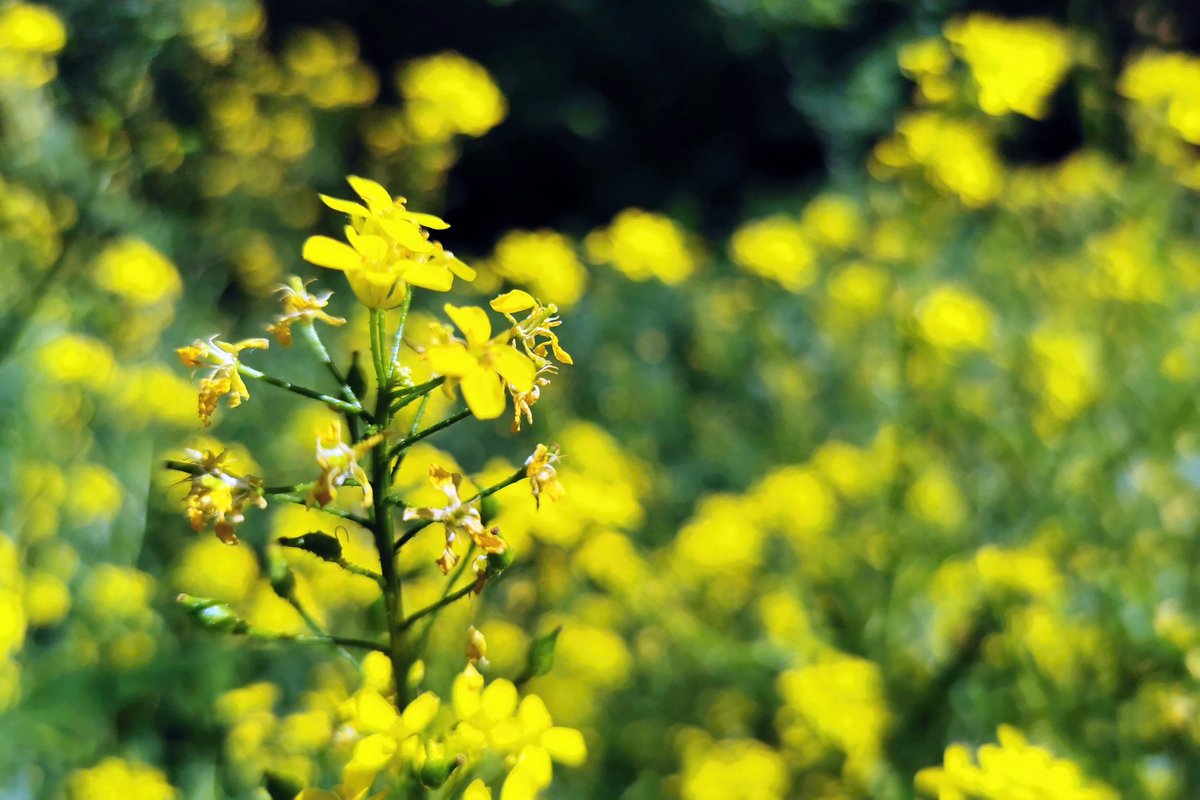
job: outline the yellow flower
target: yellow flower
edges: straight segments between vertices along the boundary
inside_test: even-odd
[[[123,238],[104,248],[97,258],[93,267],[93,279],[100,287],[121,297],[132,304],[143,307],[176,299],[182,291],[182,284],[176,267],[162,254],[144,241],[134,238]]]
[[[188,519],[193,531],[200,532],[213,522],[216,536],[226,544],[237,544],[235,526],[243,522],[245,506],[249,505],[263,509],[267,504],[261,493],[262,480],[252,476],[242,477],[226,471],[222,466],[228,451],[215,454],[211,451],[187,450],[188,462],[197,467],[197,472],[191,476],[191,486],[184,500]]]
[[[478,138],[503,120],[507,112],[505,98],[484,67],[459,53],[447,52],[409,61],[396,74],[396,86],[406,100],[405,109],[408,126],[420,141],[435,142],[446,140],[459,133]]]
[[[199,417],[205,426],[209,426],[218,401],[222,396],[229,395],[228,406],[234,408],[250,397],[247,387],[239,374],[239,355],[243,349],[268,349],[269,341],[262,338],[252,338],[233,344],[217,340],[215,336],[206,341],[197,339],[192,345],[177,349],[177,354],[184,365],[190,368],[211,367],[213,372],[201,380],[198,409]]]
[[[453,545],[459,534],[466,534],[485,553],[503,553],[508,545],[498,534],[498,529],[485,530],[478,507],[463,504],[459,494],[462,477],[461,473],[452,473],[433,463],[429,469],[430,479],[435,488],[447,497],[447,505],[442,508],[406,508],[403,515],[405,521],[423,519],[441,523],[445,529],[445,548],[437,563],[444,575],[459,562],[453,549]]]
[[[327,292],[319,296],[310,294],[305,290],[310,281],[305,282],[296,276],[290,276],[288,285],[278,287],[282,297],[283,313],[266,329],[285,347],[289,347],[292,341],[291,325],[298,323],[311,325],[315,319],[334,326],[345,325],[346,319],[332,316],[324,311],[332,292]]]
[[[445,388],[451,394],[455,386],[461,384],[464,398],[472,413],[479,419],[494,419],[505,409],[505,384],[511,385],[519,392],[530,392],[535,386],[536,368],[530,358],[508,344],[513,332],[507,331],[491,339],[491,324],[485,311],[477,307],[457,307],[446,303],[445,310],[466,338],[465,342],[456,338],[447,343],[433,346],[426,351],[433,373],[447,377]]]
[[[535,503],[540,507],[540,498],[543,494],[553,501],[561,499],[565,494],[565,489],[558,480],[556,468],[552,465],[559,460],[557,449],[551,450],[544,445],[539,443],[526,463],[526,476],[529,478]]]
[[[404,197],[393,198],[384,187],[373,181],[351,176],[348,181],[366,204],[320,196],[327,206],[350,215],[352,224],[344,229],[349,245],[326,236],[314,236],[305,241],[302,253],[304,259],[315,265],[344,272],[356,296],[369,308],[394,308],[404,301],[408,284],[436,291],[449,291],[456,276],[468,281],[475,279],[475,272],[430,238],[422,227],[441,229],[449,226],[439,218],[431,215],[407,211]]]
[[[487,643],[483,633],[473,626],[470,626],[467,635],[467,655],[469,663],[487,665]]]
[[[373,493],[365,471],[357,460],[383,439],[382,434],[371,437],[351,446],[343,442],[340,421],[332,420],[317,436],[316,459],[321,471],[310,492],[307,501],[310,508],[314,503],[323,507],[336,500],[337,488],[342,486],[348,478],[353,478],[362,489],[362,501],[364,505],[372,505]]]
[[[927,340],[944,351],[962,351],[984,349],[991,343],[994,320],[992,311],[984,302],[974,295],[956,286],[946,285],[937,288],[919,302],[916,309],[917,322],[921,332]]]

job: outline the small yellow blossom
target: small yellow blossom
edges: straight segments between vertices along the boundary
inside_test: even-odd
[[[402,518],[407,521],[421,519],[442,523],[445,529],[445,548],[437,563],[444,575],[458,563],[458,557],[453,548],[454,543],[460,534],[465,534],[485,553],[503,553],[508,547],[495,528],[489,531],[483,525],[479,509],[472,505],[464,504],[459,494],[462,478],[461,473],[452,473],[433,463],[428,470],[431,484],[448,498],[444,508],[406,508]]]
[[[222,466],[227,454],[226,450],[216,455],[211,451],[187,450],[188,460],[197,471],[190,479],[191,485],[184,501],[189,522],[194,531],[201,532],[212,522],[217,537],[226,544],[236,544],[238,540],[234,528],[244,521],[244,511],[248,505],[263,509],[267,504],[261,493],[262,480],[251,476],[243,477],[235,475],[225,470]]]
[[[179,797],[178,791],[168,783],[165,775],[157,769],[143,764],[110,756],[92,767],[74,772],[67,781],[67,794],[70,800],[107,800],[111,798],[138,798],[142,800],[174,800]]]
[[[368,506],[373,503],[373,492],[366,473],[358,460],[383,439],[383,435],[376,435],[351,446],[342,441],[341,423],[332,419],[318,434],[316,442],[316,459],[321,471],[309,493],[307,500],[309,506],[316,504],[323,507],[333,502],[337,496],[337,488],[343,485],[347,479],[353,478],[362,490],[362,503]]]
[[[572,307],[583,295],[587,278],[586,270],[578,258],[574,243],[564,235],[548,230],[532,231],[512,231],[504,235],[496,245],[490,265],[498,275],[511,281],[530,288],[541,296],[550,298],[561,307]]]
[[[211,426],[211,419],[220,398],[228,394],[228,406],[233,409],[250,397],[247,387],[239,373],[239,356],[244,349],[268,349],[269,341],[262,338],[252,338],[233,344],[217,340],[215,336],[207,340],[196,340],[192,345],[177,349],[177,354],[184,365],[190,368],[211,368],[212,372],[201,380],[198,407],[199,417],[205,426]]]
[[[333,326],[340,326],[346,323],[345,318],[333,317],[324,311],[332,292],[327,292],[321,295],[314,295],[307,292],[307,285],[313,281],[304,282],[298,276],[291,276],[287,285],[278,287],[282,297],[283,313],[266,329],[285,347],[289,347],[292,342],[291,326],[298,323],[311,325],[315,319]]]
[[[818,276],[815,250],[799,221],[783,215],[777,215],[744,225],[735,232],[730,243],[731,255],[736,264],[747,271],[773,280],[791,292],[800,293],[810,287]]]
[[[553,501],[557,501],[565,495],[565,490],[558,478],[556,469],[553,465],[560,459],[557,448],[552,450],[539,443],[526,463],[526,476],[529,478],[536,506],[540,507],[540,499],[543,494]]]
[[[443,307],[465,337],[465,341],[454,338],[447,342],[434,345],[426,351],[433,373],[447,377],[445,384],[447,393],[452,394],[455,386],[461,384],[464,398],[472,413],[479,419],[492,419],[499,416],[505,408],[505,384],[510,385],[520,392],[530,392],[535,386],[536,367],[529,357],[508,344],[513,334],[509,330],[491,339],[491,323],[485,311],[477,307],[458,307],[448,304]]]
[[[986,349],[991,343],[993,324],[993,314],[986,304],[976,296],[959,287],[947,285],[937,288],[920,302],[916,309],[917,322],[922,333],[928,341],[947,352]]]

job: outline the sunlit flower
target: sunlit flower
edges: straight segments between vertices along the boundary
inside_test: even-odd
[[[322,200],[332,208],[350,215],[352,224],[344,229],[348,244],[325,236],[314,236],[305,241],[302,256],[312,264],[344,272],[358,299],[370,308],[393,308],[404,301],[408,284],[435,291],[449,291],[455,276],[468,281],[473,280],[475,272],[436,242],[430,240],[423,227],[439,229],[449,227],[439,217],[408,211],[404,197],[392,198],[385,188],[373,181],[352,176],[348,180],[366,204],[322,196]]]
[[[226,544],[236,544],[238,540],[234,528],[244,521],[244,511],[248,505],[262,509],[268,504],[262,495],[262,480],[253,476],[237,476],[222,468],[228,451],[215,454],[211,451],[186,450],[188,462],[198,469],[190,478],[191,486],[184,500],[188,521],[194,531],[201,532],[211,523],[218,538]]]
[[[351,446],[343,441],[340,421],[332,420],[318,435],[316,445],[316,459],[321,471],[309,493],[307,501],[309,506],[316,504],[323,507],[333,502],[337,496],[337,488],[343,485],[347,479],[353,478],[361,488],[363,505],[370,505],[373,500],[373,492],[365,471],[358,460],[383,439],[382,435],[376,435]]]
[[[537,369],[531,359],[508,344],[513,334],[509,330],[491,339],[491,323],[485,311],[477,307],[458,307],[447,304],[444,309],[466,338],[430,347],[426,352],[433,372],[446,377],[445,390],[451,394],[455,386],[461,384],[464,398],[472,413],[479,419],[492,419],[499,416],[505,408],[505,383],[523,393],[533,390]]]
[[[571,365],[573,361],[570,355],[560,345],[558,337],[552,329],[563,324],[557,315],[558,309],[554,304],[544,306],[530,294],[520,290],[512,290],[493,299],[490,304],[492,309],[504,314],[512,325],[513,338],[520,343],[529,357],[539,366],[552,354],[559,363]],[[525,319],[518,321],[513,315],[523,311],[529,312]]]
[[[211,367],[211,374],[201,379],[198,408],[199,417],[205,426],[210,426],[213,413],[220,398],[228,394],[228,406],[233,409],[250,397],[247,387],[239,374],[239,355],[245,349],[268,349],[269,341],[263,338],[247,339],[237,343],[229,343],[217,340],[215,336],[207,340],[197,340],[191,345],[177,349],[177,354],[184,365],[193,369]]]
[[[444,575],[458,563],[458,557],[453,548],[454,543],[459,535],[465,534],[485,553],[503,553],[507,545],[494,528],[491,532],[485,528],[478,508],[472,505],[464,504],[459,494],[462,478],[462,474],[449,472],[434,463],[429,469],[430,483],[447,497],[447,504],[441,508],[406,508],[402,518],[407,521],[421,519],[442,523],[445,530],[445,548],[437,563]]]
[[[312,324],[314,320],[319,320],[334,327],[346,324],[345,318],[333,317],[324,311],[333,292],[326,292],[320,295],[314,295],[307,292],[306,288],[311,281],[302,281],[298,276],[291,276],[287,285],[278,287],[282,298],[283,313],[266,329],[286,348],[292,343],[291,325],[296,324]]]
[[[557,448],[552,450],[539,443],[526,463],[526,476],[529,478],[535,503],[540,507],[540,497],[544,495],[555,502],[565,495],[565,489],[558,480],[557,471],[553,465],[560,459]]]

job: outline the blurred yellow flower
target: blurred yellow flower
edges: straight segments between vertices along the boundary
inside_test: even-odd
[[[428,141],[444,140],[458,134],[479,138],[503,120],[507,113],[505,98],[484,67],[459,53],[447,52],[410,61],[398,70],[395,77],[397,88],[406,101],[405,112],[409,126],[418,139]]]
[[[563,308],[572,307],[582,296],[587,282],[587,272],[577,256],[574,243],[562,234],[546,229],[534,231],[509,231],[497,242],[489,265],[500,276],[512,282],[530,288],[534,293]]]
[[[953,352],[987,349],[992,341],[994,322],[992,311],[978,297],[962,288],[952,285],[942,285],[918,302],[915,313],[920,332],[929,342],[944,351]]]
[[[586,237],[585,244],[589,257],[594,261],[608,263],[634,281],[644,281],[655,278],[669,285],[679,284],[693,273],[696,267],[696,261],[684,230],[667,216],[634,208],[621,211],[613,220],[608,228],[594,231]]]
[[[0,82],[12,82],[31,88],[41,87],[56,76],[56,68],[53,58],[66,44],[66,30],[60,17],[47,6],[16,2],[0,6]]]
[[[803,226],[797,221],[781,214],[742,226],[734,233],[730,244],[732,258],[737,265],[748,271],[773,280],[793,292],[802,292],[814,283],[818,275],[816,255]]]
[[[96,258],[92,268],[92,275],[97,285],[136,306],[146,306],[177,299],[182,291],[182,285],[177,269],[169,260],[153,247],[139,239],[127,237],[105,247]]]
[[[970,749],[958,743],[946,748],[943,766],[921,770],[916,777],[916,786],[920,791],[943,798],[956,798],[962,800],[1017,800],[1030,797],[1052,797],[1056,800],[1115,800],[1120,796],[1108,786],[1088,779],[1075,762],[1056,758],[1047,750],[1028,743],[1024,735],[1011,726],[1000,726],[998,734],[999,744],[980,746],[977,751],[978,763],[974,763]]]
[[[67,782],[67,792],[70,800],[110,800],[114,798],[137,798],[141,800],[174,800],[179,797],[178,791],[168,783],[165,775],[158,769],[137,762],[109,756],[91,768],[79,770],[71,774]]]
[[[979,107],[988,114],[998,116],[1013,111],[1035,119],[1045,116],[1047,100],[1062,80],[1071,64],[1071,49],[1067,34],[1047,19],[1004,20],[987,14],[973,14],[965,18],[953,19],[945,25],[945,35],[957,54],[967,63],[979,88]]]

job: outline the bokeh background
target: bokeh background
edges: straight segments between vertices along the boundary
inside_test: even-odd
[[[462,664],[462,632],[472,621],[488,636],[491,677],[519,674],[532,638],[561,625],[554,671],[530,683],[559,722],[585,732],[589,763],[558,770],[546,798],[687,798],[1180,798],[1200,796],[1200,439],[1194,390],[1200,374],[1200,28],[1191,2],[886,2],[882,0],[450,0],[438,3],[85,0],[4,3],[0,17],[0,797],[97,798],[265,797],[267,772],[310,786],[336,783],[337,708],[359,678],[337,654],[232,640],[195,629],[171,601],[180,590],[226,601],[264,628],[300,632],[305,624],[265,578],[275,536],[336,529],[341,520],[294,506],[250,512],[238,548],[190,532],[162,459],[188,447],[229,448],[237,463],[277,483],[306,478],[322,411],[257,386],[250,402],[202,430],[193,385],[172,351],[199,336],[255,337],[277,311],[272,289],[290,274],[316,276],[298,257],[304,237],[337,229],[315,194],[347,195],[346,174],[370,175],[453,224],[442,240],[481,272],[455,299],[480,303],[506,287],[524,288],[563,309],[562,339],[576,360],[545,393],[532,431],[468,422],[415,447],[397,485],[418,487],[432,460],[480,477],[506,474],[539,441],[560,443],[566,498],[537,512],[523,491],[485,508],[518,552],[510,577],[438,623],[429,680],[446,684]],[[378,594],[329,565],[290,550],[299,591],[322,621],[349,633],[372,631]],[[334,272],[319,276],[350,323],[330,339],[337,359],[366,346],[365,319]],[[402,562],[413,598],[438,596],[435,535]],[[325,376],[299,354],[270,353],[275,370],[316,386]],[[345,530],[348,552],[370,565],[369,538]],[[419,298],[417,321],[441,303]]]

